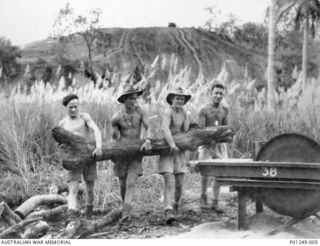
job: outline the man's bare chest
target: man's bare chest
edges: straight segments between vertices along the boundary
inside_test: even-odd
[[[131,129],[140,128],[141,126],[141,122],[142,118],[141,115],[136,112],[132,114],[128,114],[122,113],[122,114],[119,120],[119,124],[122,129]]]
[[[88,133],[88,128],[84,120],[82,119],[78,119],[76,120],[68,120],[65,122],[63,127],[67,130],[73,133],[74,134],[81,136],[86,136]]]
[[[222,124],[224,119],[226,116],[226,115],[225,111],[221,108],[208,108],[206,112],[206,126],[219,125],[221,125]]]

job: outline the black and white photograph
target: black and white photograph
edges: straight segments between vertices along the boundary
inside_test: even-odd
[[[201,239],[208,243],[256,244],[319,245],[320,234],[320,0],[0,0],[0,244],[50,244],[69,245],[88,242],[101,244],[112,242],[135,243],[137,238],[150,243],[171,242],[180,238],[184,244],[190,239]]]

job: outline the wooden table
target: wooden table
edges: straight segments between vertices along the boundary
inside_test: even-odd
[[[221,185],[232,186],[232,189],[238,193],[238,230],[243,230],[247,229],[246,218],[246,201],[248,196],[254,197],[256,201],[256,213],[263,212],[263,202],[259,196],[260,192],[270,188],[273,189],[277,189],[292,190],[293,197],[295,191],[299,190],[314,191],[320,191],[320,165],[317,163],[302,163],[296,162],[292,163],[288,162],[270,162],[254,161],[251,159],[225,159],[223,160],[215,159],[200,161],[191,161],[188,163],[196,169],[194,170],[204,176],[211,176],[216,177],[216,181]]]

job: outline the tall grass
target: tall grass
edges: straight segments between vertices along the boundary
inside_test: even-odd
[[[112,83],[117,86],[98,88],[102,82],[98,80],[98,87],[82,78],[74,82],[75,87],[63,90],[63,77],[58,88],[42,82],[36,82],[28,94],[20,88],[15,90],[6,98],[1,98],[0,111],[0,163],[1,189],[5,193],[17,192],[26,197],[50,192],[53,186],[58,186],[65,183],[65,173],[58,161],[56,153],[56,144],[51,136],[51,130],[65,114],[65,109],[61,104],[61,99],[72,91],[80,96],[81,110],[89,113],[102,131],[104,140],[110,140],[111,126],[110,122],[112,115],[122,106],[117,102],[117,98],[127,83],[132,83],[129,77],[122,78],[119,74]],[[254,81],[244,77],[227,84],[227,95],[224,103],[230,105],[230,116],[232,124],[236,132],[233,143],[229,146],[230,154],[234,157],[250,157],[252,141],[266,141],[279,134],[293,132],[303,134],[320,142],[320,119],[319,113],[320,101],[317,96],[320,91],[317,79],[310,80],[307,85],[303,85],[300,80],[286,92],[282,91],[278,94],[278,109],[274,112],[270,112],[265,109],[266,96],[265,89],[259,92],[254,89]],[[200,74],[195,80],[191,80],[191,70],[187,67],[180,70],[176,67],[177,62],[175,58],[167,59],[157,57],[153,64],[149,66],[141,81],[136,86],[147,89],[147,93],[139,102],[149,113],[154,137],[162,137],[159,127],[162,112],[166,105],[165,98],[169,91],[178,86],[182,87],[192,94],[192,98],[186,106],[191,113],[192,119],[196,121],[195,113],[201,105],[210,101],[210,85],[215,82],[219,75],[215,78],[209,79]],[[163,183],[157,174],[157,157],[147,157],[143,163],[145,174],[139,181],[136,199],[139,204],[148,204],[153,207],[158,205]],[[108,161],[99,163],[100,178],[96,186],[97,205],[106,206],[118,189],[118,184],[112,173],[112,163]],[[168,81],[164,82],[155,78],[160,65],[170,67]],[[195,181],[194,176],[190,176],[189,183]],[[75,86],[79,82],[85,85],[80,87]]]

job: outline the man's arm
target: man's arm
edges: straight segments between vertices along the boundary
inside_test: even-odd
[[[138,107],[138,111],[141,115],[142,123],[145,129],[146,133],[145,141],[143,145],[141,146],[141,150],[145,149],[146,151],[151,150],[151,130],[149,126],[149,118],[147,112],[140,107]]]
[[[188,131],[190,126],[190,118],[189,114],[186,110],[186,109],[183,108],[183,111],[185,116],[185,120],[183,124],[183,131]]]
[[[63,119],[59,121],[58,126],[63,128],[65,120],[65,118],[63,118]]]
[[[102,154],[101,147],[102,149],[102,137],[101,132],[94,121],[92,119],[89,114],[85,113],[82,113],[82,116],[86,123],[88,127],[94,131],[94,135],[96,144],[96,148],[93,153],[93,154],[100,155]]]
[[[111,120],[112,130],[112,139],[118,141],[120,138],[120,134],[118,122],[118,117],[116,113],[112,118]]]
[[[222,122],[222,125],[229,125],[229,108],[225,106],[223,108],[225,112],[225,116]]]
[[[198,123],[201,128],[204,128],[206,123],[205,108],[202,107],[198,112]]]
[[[146,111],[140,107],[139,106],[138,111],[141,115],[142,123],[145,129],[146,133],[146,139],[151,138],[151,129],[149,127],[149,119],[148,115]]]
[[[163,118],[162,123],[162,129],[164,133],[164,136],[171,149],[171,151],[176,152],[174,151],[179,151],[179,150],[175,144],[169,127],[170,127],[172,113],[172,109],[170,108],[166,108],[168,109],[165,109]]]

